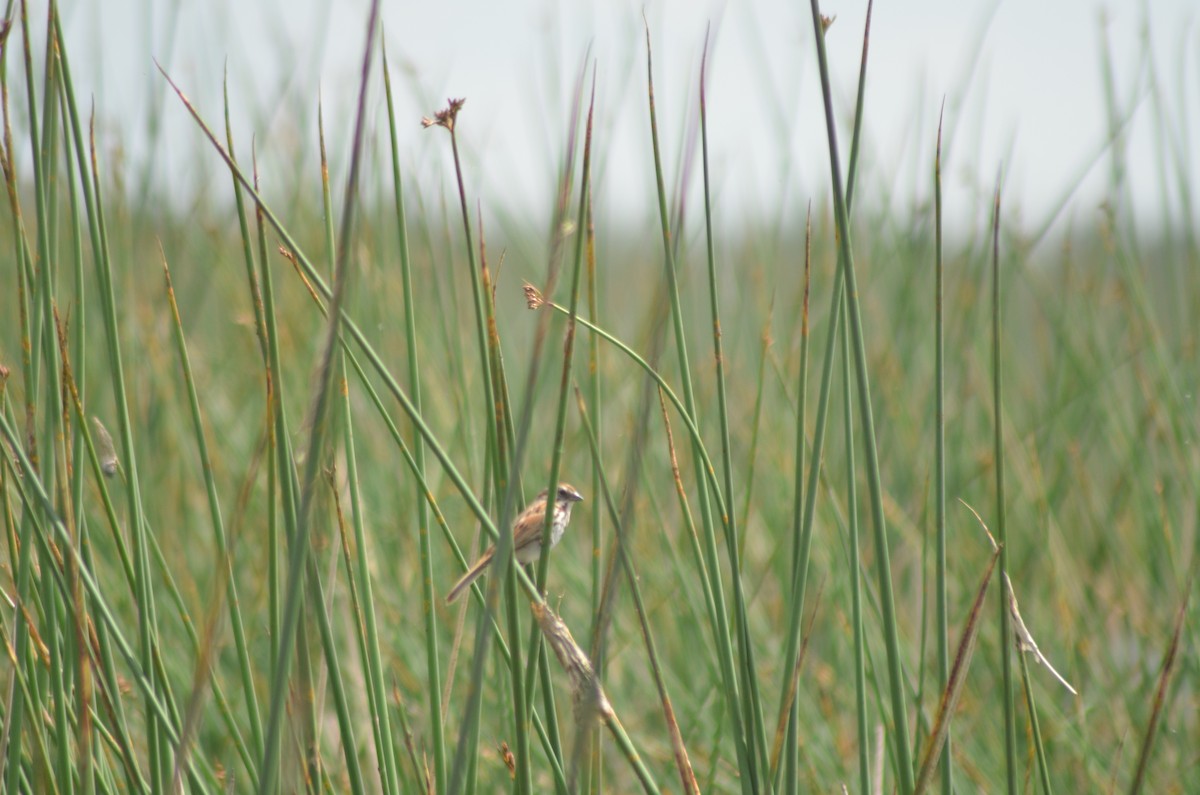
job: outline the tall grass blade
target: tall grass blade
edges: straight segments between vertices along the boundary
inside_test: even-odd
[[[189,728],[194,731],[198,716],[199,697],[210,673],[211,660],[218,644],[215,634],[215,618],[223,598],[228,611],[231,629],[233,633],[247,712],[251,719],[255,753],[261,753],[261,728],[257,723],[258,709],[250,659],[233,569],[234,551],[227,537],[213,472],[207,437],[204,431],[199,401],[176,298],[164,252],[160,249],[167,294],[173,325],[174,339],[184,377],[205,487],[216,547],[218,582],[210,618],[206,623],[204,651],[198,659],[195,680],[197,684],[191,700],[194,705],[184,721],[186,740]],[[177,788],[182,770],[181,759],[185,759],[190,749],[180,748],[176,752],[172,776],[173,786]]]
[[[852,361],[846,315],[841,315],[843,415],[844,423],[847,486],[846,492],[847,524],[850,542],[849,567],[851,595],[852,630],[854,634],[854,670],[856,721],[857,727],[859,782],[862,793],[870,792],[868,707],[866,701],[866,633],[863,618],[862,593],[862,566],[860,546],[860,529],[853,431],[853,392],[851,378]]]
[[[312,398],[307,425],[311,429],[295,531],[290,540],[287,580],[282,623],[278,644],[281,654],[273,674],[272,692],[264,756],[260,771],[260,793],[273,793],[278,772],[278,752],[283,702],[291,659],[289,651],[296,633],[300,610],[300,588],[307,569],[310,515],[323,449],[327,411],[332,382],[333,358],[340,333],[341,307],[344,298],[349,264],[349,253],[364,128],[367,82],[378,18],[378,0],[371,5],[368,21],[350,169],[347,182],[330,314],[317,368],[319,380]],[[346,755],[352,777],[357,770],[356,753],[352,750]],[[361,791],[361,781],[352,781],[356,791]]]
[[[722,688],[733,723],[733,738],[737,752],[738,764],[743,790],[749,792],[759,788],[760,767],[756,763],[756,746],[747,726],[753,710],[746,701],[749,697],[744,691],[745,658],[740,658],[742,663],[741,674],[734,664],[733,639],[729,625],[715,539],[715,531],[706,476],[697,454],[693,458],[696,469],[696,484],[704,534],[704,551],[712,582],[717,624],[712,628],[722,676]],[[653,68],[648,25],[646,31],[647,57],[647,92],[649,107],[651,140],[654,157],[658,204],[664,256],[664,267],[685,404],[685,413],[690,417],[696,416],[695,403],[688,359],[670,223],[668,217],[661,156],[659,148],[653,84]],[[740,608],[740,577],[736,563],[736,542],[727,530],[726,535],[731,544],[731,575]],[[737,611],[740,622],[746,616],[743,608]],[[744,653],[750,651],[743,645],[738,646]]]
[[[1000,182],[998,177],[993,202],[992,227],[992,294],[993,411],[995,478],[997,519],[997,542],[1001,549],[999,562],[1002,582],[1008,578],[1008,556],[1005,491],[1004,484],[1004,458],[1002,384],[1001,286],[999,263],[999,229],[1001,205]],[[1013,637],[1012,622],[1007,596],[1001,588],[1000,603],[1000,646],[1002,678],[1001,687],[1004,720],[1006,784],[1009,795],[1016,795],[1019,785],[1017,769],[1017,756],[1012,662],[1013,650],[1011,641]]]
[[[663,677],[662,668],[651,630],[638,579],[618,510],[599,458],[599,444],[582,395],[576,387],[576,400],[581,420],[587,433],[594,464],[601,480],[601,492],[597,494],[597,502],[602,494],[616,538],[616,552],[627,577],[656,689],[659,695],[676,765],[684,793],[699,793],[699,789]],[[576,750],[572,755],[572,771],[576,770],[586,746],[585,741],[588,733],[579,726],[575,746]],[[661,406],[666,419],[666,407],[663,401]],[[571,781],[573,785],[576,778],[573,774]]]
[[[361,662],[367,673],[366,694],[370,714],[375,767],[380,779],[380,791],[392,793],[399,792],[396,752],[392,737],[391,714],[387,707],[386,695],[379,687],[380,670],[378,628],[374,618],[373,591],[370,572],[360,484],[348,390],[343,390],[341,407],[346,464],[346,481],[350,496],[354,538],[352,551],[338,494],[339,485],[332,471],[329,476],[330,489],[336,506],[349,594],[351,599]],[[339,377],[345,381],[344,360]]]
[[[574,262],[571,275],[570,296],[558,401],[551,450],[551,457],[546,492],[553,495],[558,488],[566,427],[566,417],[575,351],[576,327],[584,250],[586,236],[578,232],[586,225],[589,215],[590,179],[593,121],[595,105],[595,76],[593,71],[592,87],[584,136],[579,206],[576,224]],[[544,713],[556,757],[560,765],[564,762],[548,666],[540,634],[533,634],[528,645],[529,659],[525,691],[532,693],[535,670],[540,673],[544,703]],[[535,569],[538,592],[545,592],[551,546],[550,541],[553,511],[546,510],[542,531],[541,553]],[[531,627],[531,633],[537,633],[537,627]]]
[[[742,571],[737,517],[734,510],[733,469],[729,427],[729,406],[726,387],[725,356],[723,347],[716,273],[715,238],[712,221],[712,189],[708,150],[707,95],[705,84],[707,69],[708,39],[707,34],[701,65],[699,85],[700,123],[704,185],[704,207],[710,307],[713,330],[713,351],[718,401],[717,410],[720,428],[722,452],[723,491],[727,508],[722,517],[731,564],[741,656],[742,676],[746,686],[743,698],[746,703],[745,709],[754,733],[760,768],[765,776],[767,769],[767,744],[753,643],[749,631],[749,620],[741,581]]]
[[[438,792],[446,791],[446,771],[444,719],[439,698],[442,688],[434,606],[437,599],[433,585],[433,559],[428,510],[423,483],[417,482],[414,490],[417,507],[417,527],[421,559],[423,614],[425,638],[426,668],[429,686],[429,733],[433,748],[433,778]],[[409,361],[409,388],[415,409],[420,413],[422,403],[419,358],[416,331],[416,304],[409,251],[408,230],[396,130],[396,119],[386,45],[381,45],[381,52],[385,94],[388,112],[388,124],[401,277],[404,296],[406,350]],[[418,433],[414,435],[412,446],[413,459],[420,479],[425,477],[425,458],[424,445]],[[373,606],[368,598],[368,621],[373,623]],[[382,660],[376,659],[374,664],[382,676]],[[385,722],[385,734],[391,755],[389,730]],[[375,687],[382,689],[382,679]],[[377,646],[372,654],[378,658]]]
[[[853,260],[846,199],[843,188],[825,44],[824,27],[817,0],[811,0],[812,20],[823,94],[841,268],[845,275],[846,293],[854,353],[857,388],[867,463],[867,476],[870,493],[879,587],[891,702],[896,764],[901,794],[907,795],[913,791],[913,773],[904,680],[902,675],[897,620],[894,601],[883,502],[879,460],[867,367],[863,325],[858,299],[859,293]]]
[[[935,234],[935,274],[934,297],[935,325],[935,481],[936,541],[935,584],[937,652],[939,684],[944,693],[949,683],[949,626],[947,594],[946,475],[945,422],[944,267],[943,261],[942,138],[944,103],[939,119],[934,168]],[[947,725],[940,771],[942,793],[953,794],[953,751],[951,726]]]
[[[811,283],[811,204],[806,224],[806,257],[802,314],[801,359],[798,394],[792,536],[793,540],[791,583],[788,620],[784,650],[784,660],[794,660],[798,652],[816,510],[818,487],[822,472],[824,446],[833,374],[836,333],[827,335],[822,368],[807,484],[802,492],[804,460],[808,351],[807,327],[809,291]],[[865,24],[856,99],[856,110],[846,182],[846,213],[852,208],[858,170],[859,148],[863,124],[871,15],[874,3],[869,0]],[[844,266],[839,258],[830,298],[829,325],[831,330],[840,327],[842,313],[846,310]],[[790,729],[788,743],[791,750],[786,758],[795,767],[798,763],[798,739]],[[785,669],[781,686],[781,705],[787,701],[789,671]],[[778,781],[781,769],[772,772]],[[795,785],[789,782],[789,792]]]

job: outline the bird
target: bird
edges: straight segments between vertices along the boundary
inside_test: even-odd
[[[513,544],[515,559],[522,564],[532,563],[540,558],[549,490],[544,490],[518,515],[513,524]],[[553,548],[562,537],[569,522],[573,504],[583,500],[582,495],[570,484],[560,483],[557,487],[554,500],[550,539],[550,544]],[[496,546],[492,543],[467,570],[451,589],[446,598],[446,604],[452,603],[490,566],[496,551]]]

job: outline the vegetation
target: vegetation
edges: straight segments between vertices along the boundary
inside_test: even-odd
[[[653,90],[656,67],[646,39],[647,148],[654,156],[656,235],[605,223],[591,205],[594,164],[607,143],[593,122],[599,74],[590,63],[577,76],[572,121],[561,137],[553,216],[506,224],[502,241],[480,221],[504,197],[473,196],[456,131],[485,121],[456,99],[424,120],[453,159],[456,179],[441,195],[415,194],[395,134],[420,116],[398,106],[372,6],[354,117],[303,132],[320,154],[320,194],[303,175],[260,188],[253,146],[230,133],[237,106],[211,118],[175,85],[163,113],[191,114],[199,169],[228,176],[231,201],[165,201],[130,191],[75,89],[57,10],[10,4],[0,71],[8,209],[0,274],[0,592],[0,790],[7,792],[226,791],[540,792],[1067,791],[1193,792],[1200,786],[1200,641],[1194,627],[1200,496],[1197,242],[1190,228],[1144,231],[1128,208],[1120,145],[1098,154],[1114,164],[1109,200],[1096,224],[1071,229],[1057,216],[1014,224],[1000,178],[978,228],[943,236],[941,126],[919,155],[936,199],[903,218],[880,207],[881,174],[859,167],[863,90],[871,68],[865,32],[857,109],[847,128],[833,114],[821,16],[813,0],[812,53],[822,72],[831,177],[809,215],[731,232],[715,220],[703,64],[695,151],[663,140]],[[536,493],[562,479],[586,495],[563,542],[526,571],[513,563],[511,520]],[[1186,111],[1149,86],[1163,141],[1162,191],[1189,218],[1193,204],[1186,168]],[[463,599],[447,606],[444,595],[484,544],[496,542],[496,562]],[[341,173],[329,172],[325,135],[351,153]],[[1119,141],[1128,108],[1113,99],[1111,141]],[[703,184],[700,205],[682,201],[688,175]],[[367,97],[383,97],[387,113],[372,121]],[[507,250],[532,251],[537,261],[506,262]]]

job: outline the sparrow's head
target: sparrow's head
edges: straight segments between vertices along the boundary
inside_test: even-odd
[[[558,486],[556,498],[559,501],[572,503],[581,501],[585,498],[571,485],[563,483]]]

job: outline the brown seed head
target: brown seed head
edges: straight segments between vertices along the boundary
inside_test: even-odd
[[[540,308],[546,303],[540,291],[536,287],[526,281],[523,288],[528,309],[532,310],[536,310]]]
[[[423,117],[421,123],[424,128],[428,128],[432,126],[441,126],[453,132],[457,114],[465,103],[465,98],[449,98],[447,107],[437,112],[433,118]]]

